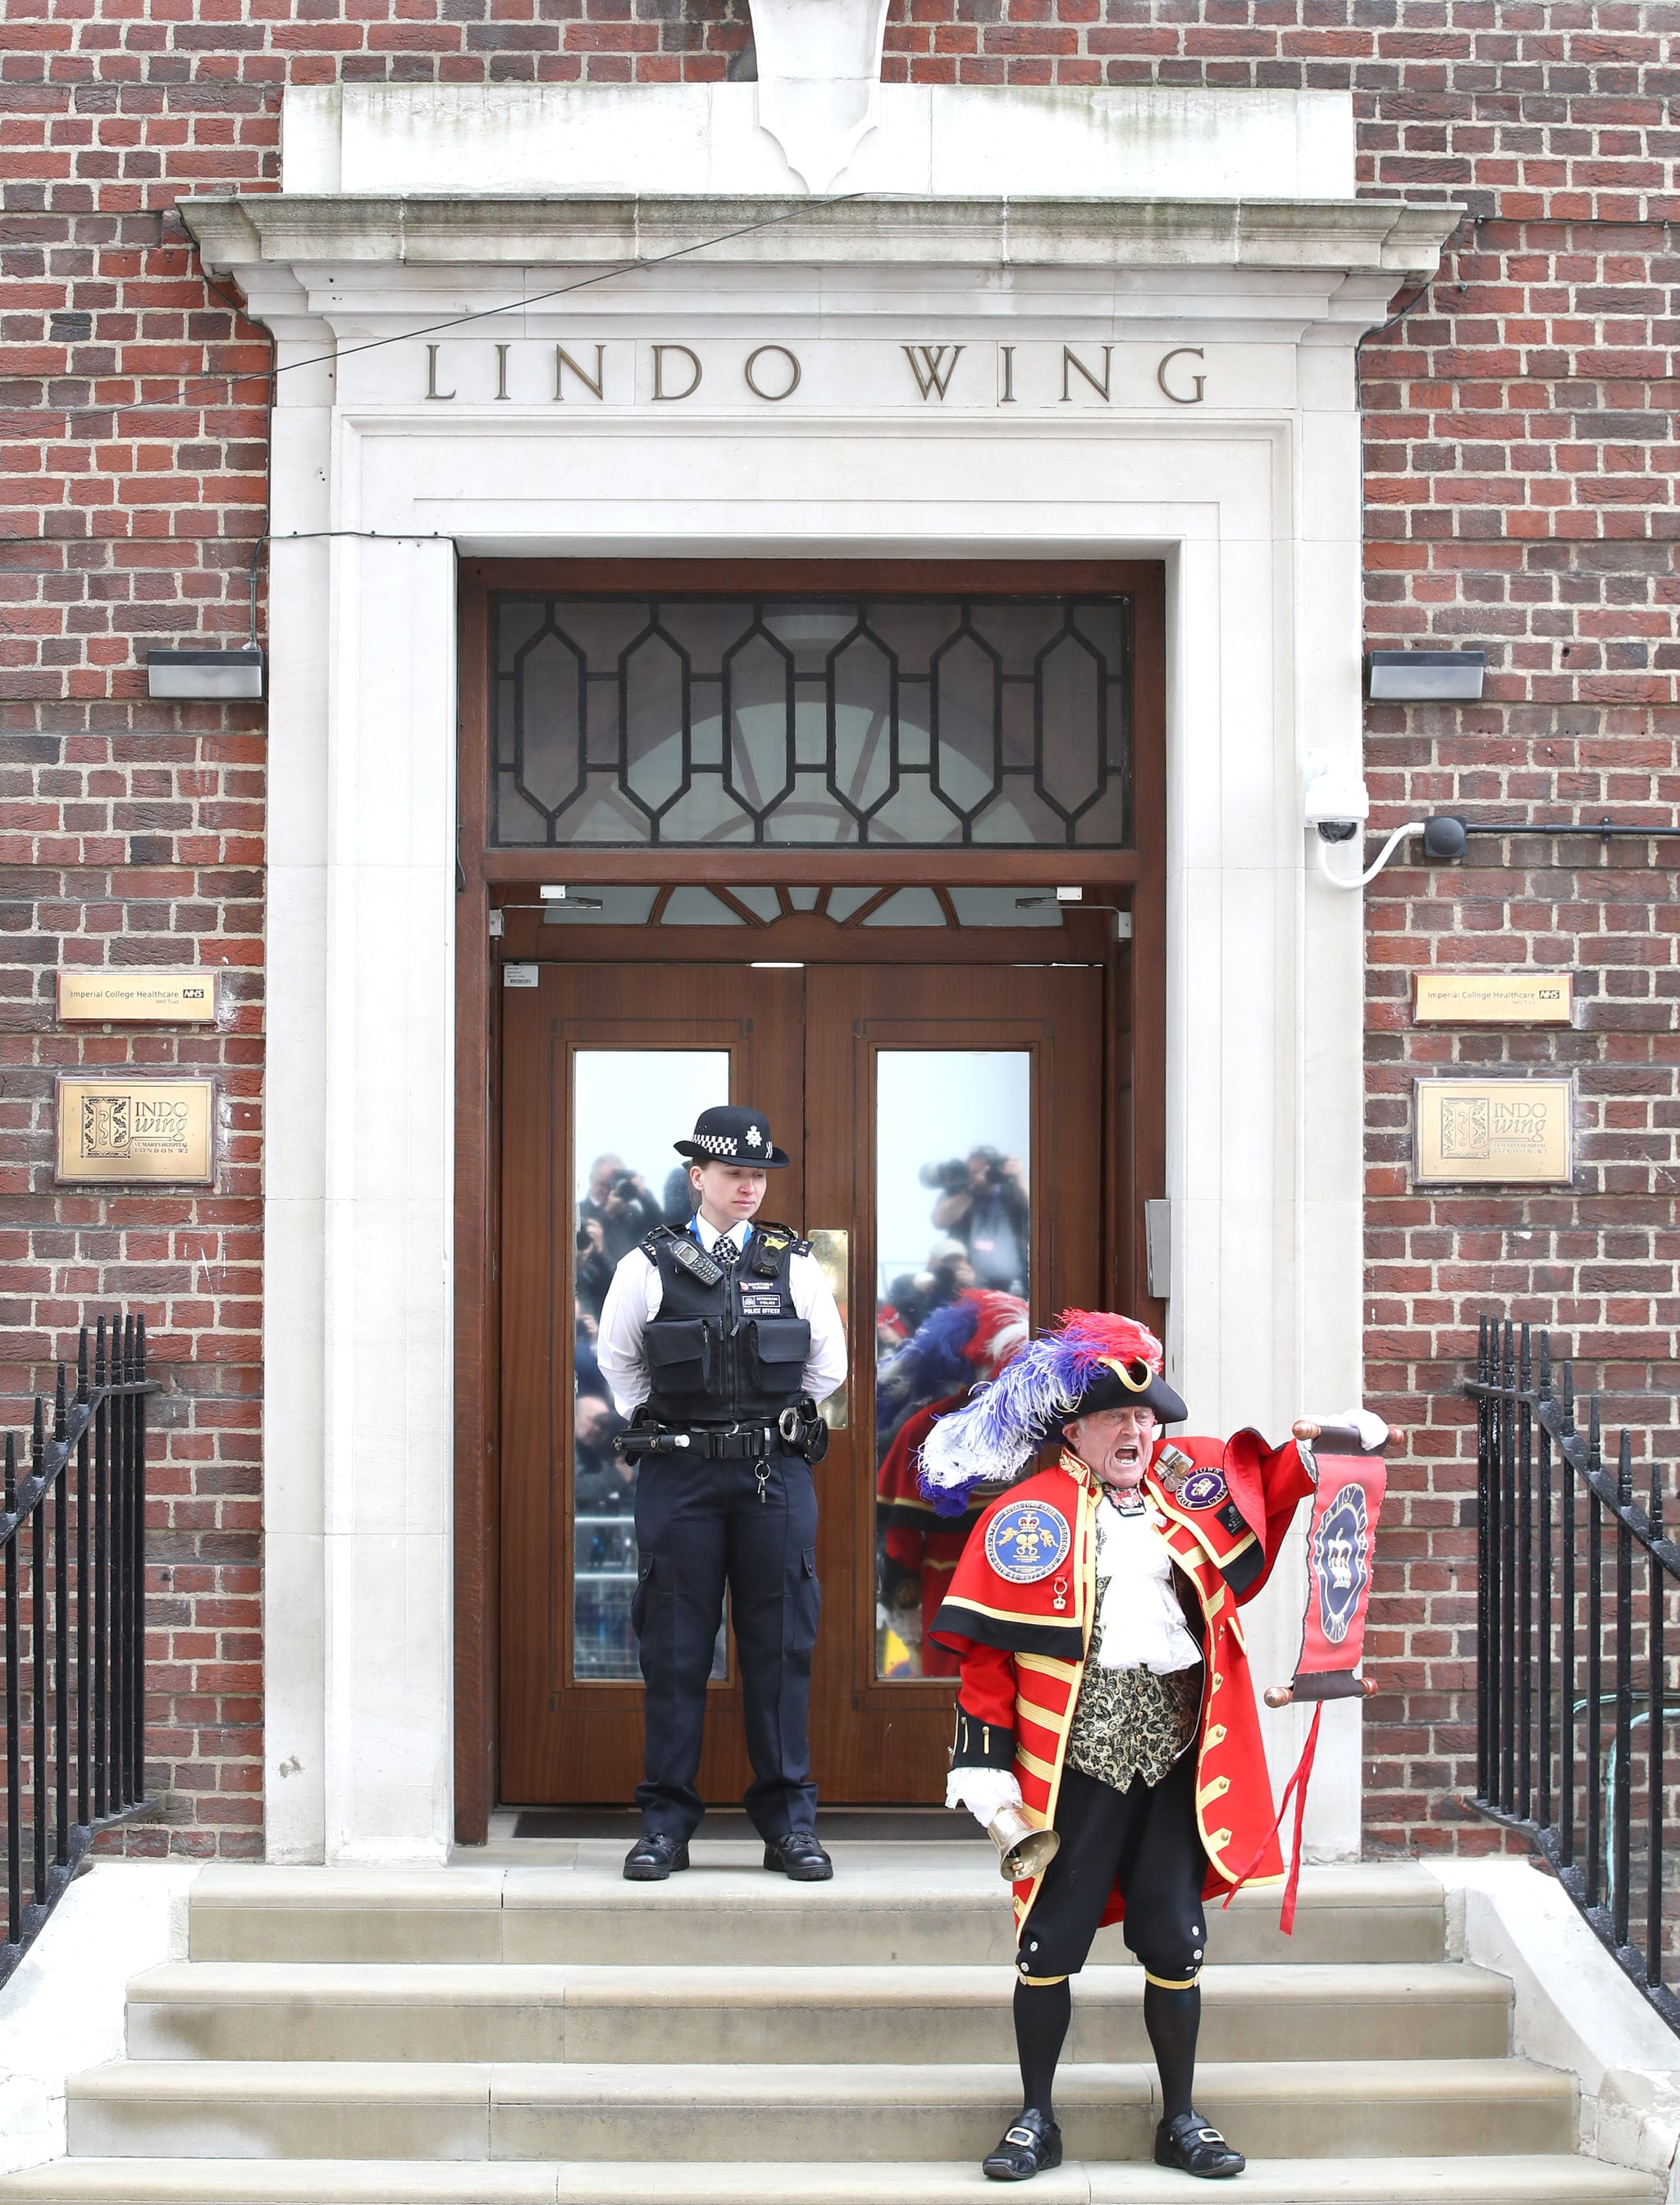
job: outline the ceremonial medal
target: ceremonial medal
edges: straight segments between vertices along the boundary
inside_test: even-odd
[[[1187,1477],[1194,1471],[1194,1461],[1185,1452],[1169,1442],[1164,1442],[1159,1450],[1154,1466],[1156,1475],[1167,1492],[1177,1497]]]

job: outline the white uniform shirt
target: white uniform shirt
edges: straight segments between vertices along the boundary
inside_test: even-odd
[[[1202,1659],[1202,1649],[1188,1630],[1173,1584],[1174,1563],[1159,1528],[1161,1519],[1153,1507],[1135,1514],[1123,1514],[1105,1497],[1095,1510],[1098,1536],[1097,1574],[1108,1581],[1101,1611],[1100,1667],[1109,1669],[1143,1667],[1162,1676],[1196,1666]]]
[[[616,1268],[600,1316],[597,1357],[620,1413],[628,1418],[649,1397],[652,1384],[643,1339],[645,1325],[659,1312],[662,1301],[662,1281],[657,1267],[639,1246],[626,1255]],[[811,1326],[810,1354],[803,1374],[802,1390],[819,1403],[838,1387],[846,1375],[847,1356],[843,1327],[831,1289],[813,1256],[795,1252],[789,1260],[788,1283],[796,1313]],[[743,1250],[752,1227],[744,1220],[725,1236],[697,1215],[692,1228],[709,1253],[726,1237]]]

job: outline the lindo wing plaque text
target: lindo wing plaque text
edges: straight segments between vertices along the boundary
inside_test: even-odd
[[[1415,974],[1415,1019],[1417,1024],[1549,1025],[1569,1025],[1572,1021],[1573,975],[1566,972],[1500,973],[1421,972]]]
[[[1434,1078],[1416,1082],[1416,1177],[1418,1184],[1511,1183],[1568,1184],[1572,1175],[1572,1082],[1567,1079],[1463,1079]]]
[[[57,1086],[57,1178],[62,1184],[154,1182],[209,1184],[213,1180],[213,1084],[209,1079],[172,1079],[138,1075],[61,1076]]]

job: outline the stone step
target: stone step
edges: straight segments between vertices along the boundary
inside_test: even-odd
[[[668,2065],[652,2070],[575,2064],[154,2061],[113,2063],[71,2079],[68,2091],[68,2149],[78,2156],[598,2160],[965,2160],[982,2157],[1019,2104],[1013,2065]],[[1247,2151],[1265,2157],[1313,2158],[1568,2152],[1574,2143],[1573,2083],[1565,2074],[1517,2059],[1207,2063],[1198,2070],[1197,2107]],[[1074,2062],[1058,2078],[1058,2113],[1072,2147],[1114,2160],[1144,2160],[1152,2148],[1155,2081],[1152,2066]]]
[[[800,1887],[751,1864],[736,1844],[696,1842],[693,1869],[660,1885],[626,1884],[620,1876],[620,1848],[578,1843],[572,1867],[410,1869],[211,1867],[195,1880],[189,1899],[189,1952],[193,1961],[570,1963],[620,1966],[739,1965],[1008,1965],[1014,1953],[1008,1893],[987,1858],[973,1848],[840,1845],[834,1882]],[[1279,1934],[1276,1890],[1244,1891],[1228,1910],[1208,1911],[1208,1957],[1218,1963],[1432,1962],[1444,1957],[1442,1887],[1421,1868],[1398,1863],[1309,1869],[1303,1874],[1294,1936]],[[1119,1962],[1125,1956],[1118,1929],[1101,1932],[1094,1957]]]
[[[127,2045],[130,2059],[437,2061],[674,2064],[704,2057],[733,2064],[1008,2062],[1013,2055],[1011,1976],[1004,1969],[919,1967],[911,1984],[896,1971],[875,1967],[686,1968],[398,1964],[193,1964],[158,1966],[129,1984]],[[1496,2059],[1509,2049],[1509,1984],[1481,1969],[1438,1962],[1408,1965],[1256,1964],[1211,1968],[1205,1978],[1201,2054],[1213,2061]],[[1147,2061],[1141,1970],[1135,1966],[1088,1968],[1077,1988],[1066,2059],[1108,2063]]]
[[[656,2193],[662,2205],[994,2205],[999,2192],[973,2161],[898,2163],[671,2162],[660,2166],[655,2193],[644,2163],[541,2164],[504,2160],[468,2165],[389,2160],[68,2160],[0,2179],[0,2205],[644,2205]],[[1568,2154],[1531,2154],[1512,2159],[1493,2156],[1250,2160],[1237,2194],[1241,2205],[1650,2205],[1659,2194],[1653,2178]],[[1185,2178],[1149,2164],[1070,2161],[1033,2182],[1032,2205],[1185,2205]]]

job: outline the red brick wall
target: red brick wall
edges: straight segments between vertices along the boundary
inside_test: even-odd
[[[31,1389],[50,1390],[56,1357],[74,1364],[76,1326],[85,1314],[145,1311],[152,1373],[164,1382],[148,1413],[149,1788],[162,1802],[156,1825],[127,1835],[128,1851],[236,1854],[260,1851],[261,1677],[259,1376],[261,1281],[260,1142],[264,745],[249,711],[240,728],[231,714],[63,701],[62,677],[7,671],[0,729],[0,1423],[24,1425]],[[215,1191],[54,1190],[54,1077],[79,1066],[210,1072],[218,1082],[221,1157]],[[55,968],[187,965],[223,973],[219,1031],[60,1029],[56,1018]],[[14,562],[7,581],[21,594],[39,591],[39,576]]]
[[[287,82],[653,81],[750,69],[744,0],[378,0],[339,11],[278,0],[145,10],[129,0],[10,0],[0,73],[6,528],[0,694],[8,968],[0,992],[5,1032],[3,1233],[5,1390],[34,1376],[82,1305],[118,1295],[144,1303],[170,1388],[166,1468],[152,1516],[153,1619],[166,1679],[154,1741],[175,1845],[241,1851],[258,1842],[257,1390],[262,746],[259,714],[180,715],[144,702],[144,645],[238,638],[264,498],[263,385],[226,377],[264,366],[267,346],[204,282],[170,208],[183,192],[277,183],[279,96]],[[1424,306],[1366,348],[1368,639],[1480,643],[1490,652],[1488,702],[1476,710],[1371,713],[1369,758],[1377,823],[1457,805],[1473,816],[1676,816],[1672,349],[1669,104],[1680,84],[1648,9],[1562,0],[894,0],[885,74],[923,81],[1354,87],[1363,190],[1463,201],[1472,213]],[[1377,1648],[1389,1690],[1371,1710],[1372,1842],[1436,1846],[1465,1837],[1452,1801],[1469,1784],[1469,1466],[1458,1382],[1481,1305],[1493,1294],[1559,1331],[1635,1412],[1673,1383],[1675,883],[1627,854],[1532,841],[1476,846],[1471,865],[1429,877],[1396,867],[1370,894],[1370,1388],[1413,1437],[1398,1470]],[[47,1088],[51,1070],[112,1046],[56,1032],[48,991],[59,960],[223,962],[237,969],[235,1026],[210,1046],[240,1122],[215,1199],[55,1198],[50,1175]],[[1405,1185],[1404,1092],[1419,1064],[1556,1058],[1533,1038],[1415,1036],[1404,1019],[1404,975],[1417,963],[1534,960],[1579,970],[1582,1026],[1554,1053],[1578,1062],[1583,1108],[1581,1184],[1567,1196],[1415,1198]],[[115,1044],[173,1061],[171,1039]]]

